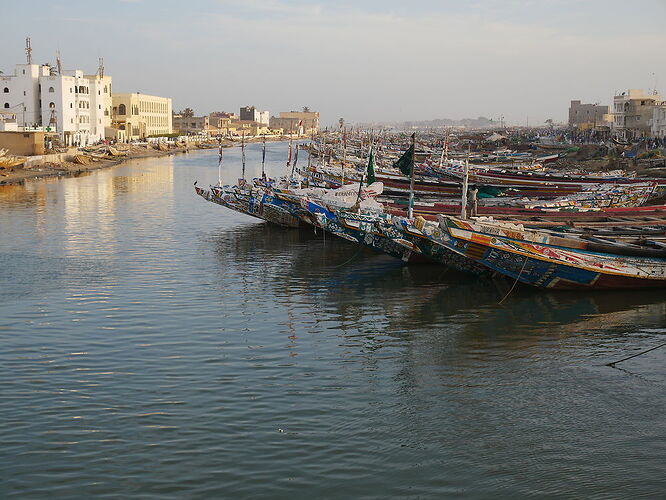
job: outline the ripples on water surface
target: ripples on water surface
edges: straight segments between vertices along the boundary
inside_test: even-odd
[[[534,495],[562,497],[657,497],[666,490],[665,348],[609,368],[603,364],[665,341],[666,291],[592,294],[541,293],[519,288],[500,306],[507,284],[465,279],[436,266],[404,267],[388,257],[358,251],[354,245],[305,230],[283,230],[226,210],[196,197],[191,184],[217,182],[216,153],[212,151],[138,162],[80,177],[0,187],[0,427],[3,497],[91,497],[375,498],[510,497]],[[284,162],[284,144],[270,144],[271,172],[278,173]],[[237,150],[225,154],[227,183],[236,177]],[[251,145],[247,161],[260,161],[259,147]]]

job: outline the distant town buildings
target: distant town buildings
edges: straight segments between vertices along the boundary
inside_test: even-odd
[[[173,115],[173,131],[183,135],[187,135],[205,133],[211,129],[209,116],[196,116],[177,113]]]
[[[650,136],[652,132],[653,119],[657,103],[661,102],[661,98],[655,91],[652,95],[645,94],[643,90],[639,89],[630,89],[613,97],[613,132],[620,137],[628,139],[633,139]]]
[[[613,96],[613,103],[611,107],[597,103],[593,104],[585,104],[578,100],[572,100],[569,109],[569,126],[581,130],[592,129],[598,132],[607,132],[616,137],[623,139],[632,140],[651,137],[656,138],[666,138],[666,103],[654,89],[651,93],[647,93],[641,89],[629,89]]]
[[[278,117],[270,117],[270,129],[283,129],[285,134],[303,134],[308,135],[319,132],[320,128],[319,119],[319,112],[303,111],[301,112],[292,111],[288,112],[280,112]]]
[[[261,111],[257,110],[254,106],[246,106],[240,108],[240,120],[257,122],[258,124],[263,125],[269,127],[270,115],[269,111]]]
[[[104,140],[131,141],[169,135],[174,132],[184,135],[235,136],[286,135],[309,135],[320,131],[319,114],[306,108],[301,111],[280,112],[278,116],[271,117],[268,110],[261,111],[252,105],[240,107],[239,114],[219,111],[197,117],[189,107],[183,113],[173,114],[171,98],[138,93],[114,93],[112,77],[105,74],[102,59],[95,74],[86,74],[80,69],[63,70],[59,55],[55,65],[32,63],[32,50],[28,38],[26,44],[26,64],[16,64],[13,74],[6,75],[0,74],[0,133],[38,133],[49,145],[56,134],[62,146],[84,146]],[[30,138],[24,147],[31,148],[35,138]]]
[[[612,116],[610,113],[610,107],[606,105],[592,104],[584,104],[579,100],[572,100],[570,105],[568,123],[570,127],[588,128],[606,127],[608,131],[612,121]]]
[[[138,93],[113,94],[112,99],[113,104],[112,117],[113,126],[117,131],[117,139],[122,141],[143,140],[152,136],[161,136],[171,134],[173,130],[172,121],[172,100],[167,98]]]
[[[217,111],[209,114],[209,121],[212,127],[217,127],[217,120],[222,119],[228,119],[230,120],[239,119],[239,116],[237,114],[228,112],[221,111]]]

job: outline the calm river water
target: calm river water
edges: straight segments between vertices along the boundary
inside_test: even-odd
[[[280,229],[206,202],[193,193],[194,179],[204,186],[217,181],[216,151],[137,161],[80,177],[0,187],[0,497],[217,498],[511,498],[533,496],[564,498],[654,498],[666,494],[666,347],[610,368],[603,364],[666,341],[666,291],[623,293],[548,293],[518,289],[500,306],[506,284],[462,278],[436,266],[404,266],[392,258],[357,251],[353,244],[303,230]],[[284,171],[286,145],[269,143],[270,173]],[[238,177],[239,150],[225,150],[225,181]],[[248,151],[249,173],[259,174],[260,144]]]

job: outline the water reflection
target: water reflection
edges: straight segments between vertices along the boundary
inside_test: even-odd
[[[180,496],[252,498],[339,497],[405,497],[442,498],[461,491],[477,497],[598,496],[632,486],[631,496],[655,497],[665,486],[660,466],[663,462],[663,352],[655,351],[624,366],[642,379],[602,364],[662,341],[666,298],[662,292],[550,293],[517,288],[499,305],[512,283],[468,278],[435,265],[410,266],[327,235],[276,228],[203,201],[191,191],[195,178],[203,185],[217,180],[215,151],[132,164],[78,178],[30,184],[0,193],[0,395],[3,401],[0,429],[9,474],[0,489],[27,496],[162,496],[178,484]],[[237,176],[232,164],[238,153],[225,151],[225,175]],[[268,169],[284,170],[284,158],[277,158]],[[260,159],[260,146],[250,150],[247,156]]]
[[[241,273],[246,283],[260,284],[261,292],[250,286],[245,293],[261,293],[264,300],[307,306],[309,314],[318,321],[324,322],[333,314],[343,332],[358,329],[365,335],[405,339],[446,334],[448,343],[453,334],[461,348],[495,349],[499,344],[504,349],[521,350],[547,341],[551,347],[556,339],[581,336],[611,338],[629,329],[666,327],[666,291],[606,292],[548,292],[519,287],[512,291],[504,303],[500,304],[513,283],[503,280],[485,280],[448,271],[443,266],[423,265],[405,266],[397,260],[370,252],[344,240],[316,235],[310,230],[293,230],[278,228],[262,223],[247,223],[210,236],[209,242],[214,246],[219,261],[220,281],[228,280],[231,273]]]

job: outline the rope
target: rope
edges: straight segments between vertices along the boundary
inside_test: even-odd
[[[358,249],[354,255],[349,259],[343,263],[339,265],[333,266],[333,269],[335,269],[343,266],[347,264],[353,260],[361,251],[363,248],[364,247],[359,244],[358,247]]]
[[[525,268],[528,258],[528,256],[526,255],[520,272],[516,278],[511,288],[503,298],[499,301],[498,305],[501,305],[512,292],[517,284]]]
[[[624,358],[614,362],[608,363],[605,365],[608,366],[614,367],[614,365],[641,355],[645,354],[649,352],[665,346],[666,346],[666,342],[661,344],[647,350],[641,352]]]

